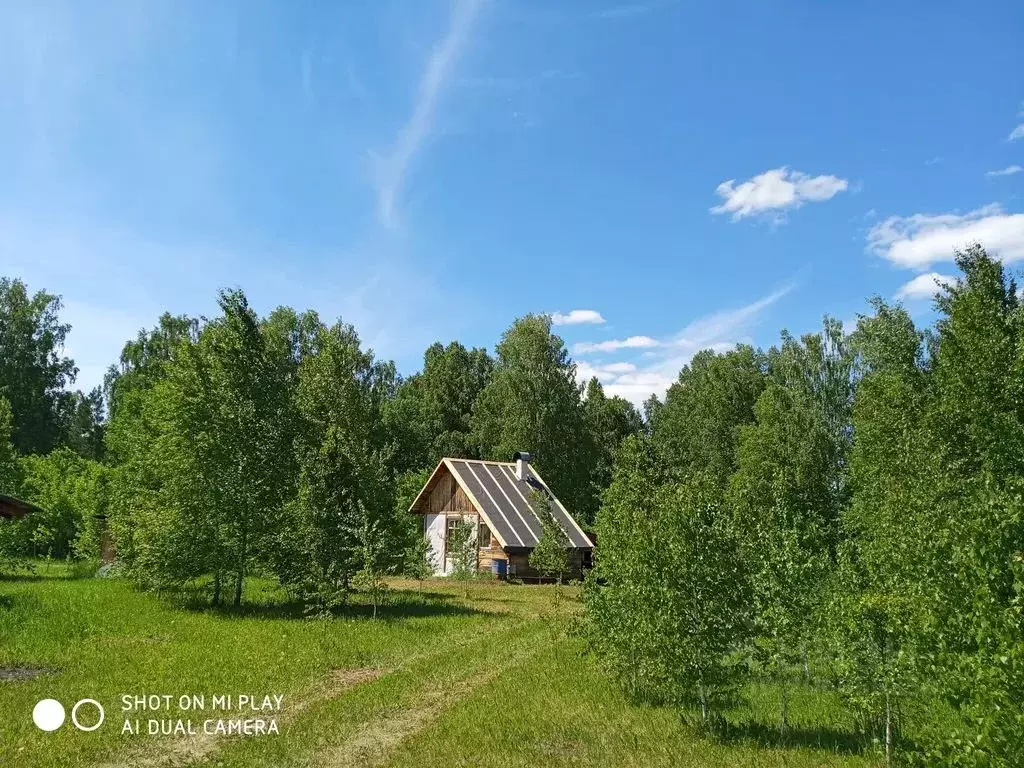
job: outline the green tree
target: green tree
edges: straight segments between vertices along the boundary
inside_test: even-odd
[[[478,458],[479,450],[471,436],[471,416],[477,398],[490,379],[494,363],[484,349],[468,349],[458,342],[452,342],[446,347],[436,342],[425,351],[423,370],[402,383],[393,399],[386,404],[384,417],[397,449],[395,455],[396,469],[400,472],[432,467],[444,456]]]
[[[447,537],[448,558],[452,560],[453,567],[451,575],[457,579],[468,579],[476,576],[478,555],[477,546],[477,526],[471,520],[463,519],[448,529]]]
[[[723,490],[736,466],[735,455],[740,425],[754,423],[754,405],[766,384],[764,355],[748,346],[742,345],[722,354],[707,350],[700,352],[682,370],[677,381],[670,386],[653,422],[653,439],[671,471],[680,478],[698,472],[707,473]]]
[[[581,387],[575,382],[576,367],[569,357],[561,338],[551,333],[551,319],[545,315],[529,315],[517,320],[505,333],[496,348],[497,358],[491,379],[480,393],[471,419],[474,437],[484,458],[507,461],[519,450],[529,451],[555,494],[580,521],[592,521],[597,503],[590,480],[590,469],[593,458],[593,443],[586,426],[581,399]]]
[[[105,417],[102,389],[96,386],[87,396],[80,391],[67,393],[61,398],[59,408],[61,443],[86,459],[103,460],[104,452]]]
[[[788,685],[792,670],[802,661],[806,671],[807,649],[813,640],[815,611],[832,564],[838,538],[838,521],[847,497],[846,469],[849,428],[849,404],[852,398],[852,356],[847,350],[840,325],[827,319],[823,333],[806,335],[801,343],[784,333],[782,347],[769,351],[769,381],[754,406],[756,423],[741,426],[736,470],[730,481],[729,500],[753,586],[756,631],[755,658],[781,688],[781,731],[788,729]]]
[[[366,555],[371,543],[359,537],[373,533],[374,559],[381,545],[397,566],[405,543],[405,517],[399,518],[395,512],[394,479],[390,472],[390,455],[381,416],[383,404],[393,391],[394,367],[374,361],[372,352],[362,350],[354,328],[339,323],[330,328],[321,325],[310,335],[310,348],[299,366],[297,404],[300,425],[296,445],[299,471],[297,500],[290,506],[274,565],[282,581],[310,604],[326,609],[344,602],[356,573],[367,568]]]
[[[63,356],[63,348],[70,326],[59,321],[59,313],[62,307],[60,298],[42,291],[29,295],[26,285],[19,280],[0,278],[0,396],[8,400],[13,416],[12,442],[20,454],[46,453],[59,443],[61,436],[60,409],[66,386],[75,380],[77,371],[71,358]]]
[[[936,637],[947,696],[960,706],[968,731],[950,740],[966,765],[1018,766],[1024,759],[1024,719],[1015,703],[1024,700],[1024,606],[1021,599],[1024,592],[1024,517],[1021,500],[1024,489],[1024,335],[1021,331],[1024,321],[1016,287],[1000,262],[989,256],[979,244],[955,255],[963,277],[940,294],[935,305],[939,311],[933,364],[935,404],[928,421],[942,464],[941,528],[945,545],[930,545],[929,582],[937,598],[933,604],[938,631]]]
[[[594,451],[591,470],[591,482],[593,486],[593,492],[597,497],[610,484],[614,467],[615,456],[623,440],[630,435],[642,433],[644,426],[643,421],[639,413],[632,404],[618,396],[608,398],[597,378],[591,378],[587,384],[585,397],[583,401],[584,420],[594,445]]]
[[[632,698],[699,706],[702,724],[708,728],[715,722],[715,713],[731,696],[740,678],[740,669],[728,656],[743,642],[749,619],[747,608],[749,591],[737,542],[721,503],[715,479],[697,473],[682,482],[664,482],[666,475],[649,445],[632,436],[623,445],[613,482],[606,493],[596,529],[600,546],[586,592],[591,638],[596,651]]]
[[[0,493],[7,495],[15,495],[20,491],[22,480],[22,475],[16,451],[11,441],[13,432],[13,418],[10,404],[4,397],[0,396]]]
[[[551,511],[551,503],[547,494],[535,489],[531,495],[531,505],[536,512],[542,527],[542,533],[528,560],[530,566],[544,577],[557,579],[557,585],[561,586],[563,577],[569,566],[569,552],[570,542],[564,531],[554,518]]]

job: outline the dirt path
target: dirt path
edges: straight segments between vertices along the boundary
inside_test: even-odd
[[[403,741],[418,734],[438,719],[446,709],[469,696],[473,691],[495,679],[512,667],[526,660],[542,649],[534,645],[495,664],[492,659],[484,659],[485,669],[479,670],[480,662],[470,667],[470,673],[449,687],[425,689],[415,706],[403,708],[383,718],[364,724],[341,743],[313,757],[310,764],[319,768],[369,768],[382,765]]]
[[[378,668],[335,669],[305,692],[295,697],[292,703],[276,719],[283,735],[288,725],[308,709],[338,697],[357,686],[411,667],[426,660],[448,654],[455,650],[469,646],[492,633],[494,629],[486,623],[472,628],[446,642],[443,648],[432,648],[418,651],[404,658],[398,666]],[[100,764],[96,768],[180,768],[200,762],[211,757],[228,744],[243,737],[200,734],[190,738],[166,737],[159,741],[117,756],[114,760]]]

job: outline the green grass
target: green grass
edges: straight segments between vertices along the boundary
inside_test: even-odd
[[[551,587],[434,582],[398,584],[382,620],[370,621],[358,605],[349,619],[306,620],[287,607],[273,586],[255,580],[247,585],[247,602],[241,611],[215,611],[140,593],[120,580],[72,579],[58,564],[32,578],[0,580],[0,668],[39,667],[50,671],[32,680],[0,681],[0,766],[298,766],[345,765],[420,766],[865,766],[871,762],[857,753],[850,717],[829,693],[801,688],[792,704],[793,737],[784,747],[773,743],[778,696],[770,687],[750,687],[744,706],[728,714],[732,725],[724,739],[710,740],[694,732],[675,709],[631,706],[566,631],[569,614],[580,606],[571,596],[554,608]],[[121,694],[187,694],[285,694],[277,736],[243,737],[122,736]],[[54,733],[41,732],[30,721],[33,704],[50,696],[69,706],[85,696],[99,700],[107,710],[107,722],[94,733],[79,732],[68,723]],[[129,713],[131,718],[207,718],[223,714]]]

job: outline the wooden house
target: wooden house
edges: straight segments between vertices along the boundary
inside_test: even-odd
[[[452,554],[460,544],[450,537],[459,522],[472,522],[476,531],[476,568],[481,571],[489,571],[501,577],[535,578],[539,575],[529,567],[528,559],[541,534],[542,526],[535,507],[537,493],[546,495],[551,516],[565,534],[570,564],[569,575],[578,575],[591,561],[593,543],[531,465],[529,453],[516,453],[514,462],[499,462],[443,457],[408,510],[422,517],[423,534],[430,544],[431,560],[436,575],[449,575],[454,569]]]
[[[17,519],[33,512],[43,512],[39,507],[29,502],[10,496],[0,494],[0,518]]]

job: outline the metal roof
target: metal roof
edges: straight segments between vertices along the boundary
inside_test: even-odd
[[[548,495],[551,515],[562,529],[573,548],[592,548],[593,544],[532,466],[528,466],[524,480],[519,480],[515,473],[515,465],[511,463],[452,458],[444,458],[439,464],[410,509],[415,511],[419,501],[443,465],[447,468],[472,501],[504,547],[519,547],[530,548],[535,547],[541,534],[541,523],[532,503],[532,494],[536,492]]]

